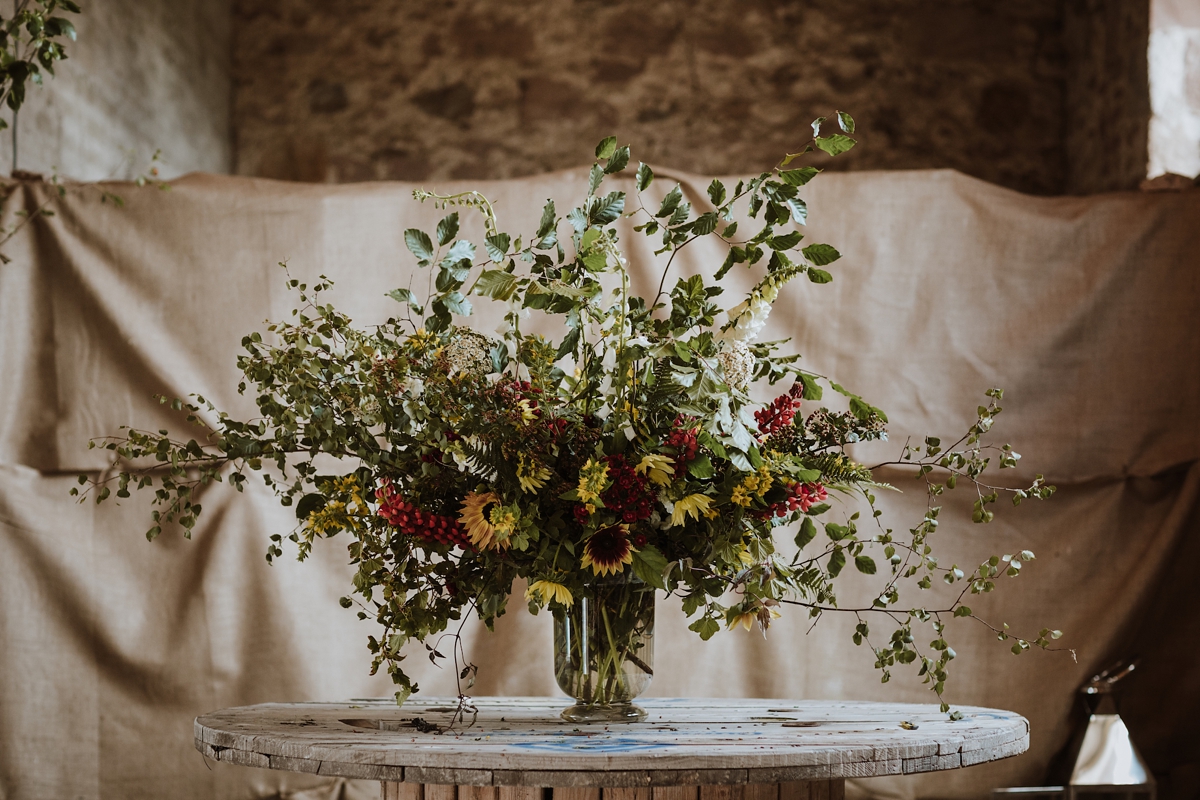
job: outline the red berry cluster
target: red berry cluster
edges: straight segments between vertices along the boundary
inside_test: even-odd
[[[609,466],[609,477],[613,483],[601,496],[606,508],[614,512],[625,524],[632,524],[649,518],[652,512],[652,499],[648,478],[638,474],[621,453],[604,458]]]
[[[470,548],[470,541],[464,527],[454,518],[422,511],[413,504],[406,501],[396,492],[390,483],[385,483],[375,492],[379,503],[378,514],[402,533],[413,536],[430,543],[457,545],[465,549]]]
[[[664,445],[675,449],[675,478],[681,478],[685,472],[687,465],[696,458],[698,450],[697,434],[699,430],[699,426],[683,427],[692,421],[679,414],[674,421],[674,430],[665,438]]]
[[[760,432],[769,435],[791,426],[795,415],[800,408],[803,390],[801,383],[795,383],[788,392],[778,397],[764,408],[755,411],[755,416]]]
[[[827,499],[827,491],[821,483],[808,483],[794,482],[787,486],[788,496],[784,499],[772,505],[757,515],[761,518],[766,519],[772,516],[782,517],[797,511],[808,512],[812,506]]]

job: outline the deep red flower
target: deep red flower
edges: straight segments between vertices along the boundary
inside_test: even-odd
[[[378,515],[403,534],[414,536],[428,543],[456,545],[468,550],[471,545],[466,531],[456,518],[426,512],[401,497],[391,482],[385,480],[375,494],[379,502]]]
[[[605,507],[615,513],[625,523],[632,524],[648,518],[651,513],[651,488],[648,478],[638,474],[621,453],[604,458],[609,466],[609,476],[613,483],[601,496]]]
[[[799,411],[802,400],[803,388],[800,383],[795,383],[788,392],[779,396],[767,406],[754,412],[760,432],[766,436],[792,425],[795,414]]]

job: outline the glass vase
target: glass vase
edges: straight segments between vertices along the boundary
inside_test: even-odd
[[[577,598],[572,608],[555,612],[554,648],[555,676],[560,689],[576,700],[575,704],[562,712],[562,718],[575,722],[634,722],[645,718],[646,712],[631,702],[649,686],[653,673],[653,643],[655,590],[639,580],[618,576],[592,585],[586,596]]]

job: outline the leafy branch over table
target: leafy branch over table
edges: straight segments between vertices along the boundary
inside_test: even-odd
[[[712,180],[704,207],[693,209],[677,184],[656,204],[645,199],[655,174],[644,162],[633,171],[634,194],[600,190],[607,179],[630,169],[630,150],[611,136],[598,145],[583,201],[564,215],[548,200],[531,235],[503,232],[491,203],[478,192],[414,195],[448,212],[432,233],[411,228],[403,235],[427,289],[397,288],[398,314],[380,326],[361,328],[323,299],[333,283],[324,277],[312,286],[287,276],[300,301],[290,319],[244,337],[239,391],[253,393],[261,416],[243,422],[198,397],[192,402],[162,398],[204,431],[194,439],[136,430],[92,443],[114,452],[116,471],[100,480],[81,475],[82,496],[129,498],[132,489],[153,489],[151,540],[172,524],[189,537],[201,512],[200,488],[227,479],[241,492],[250,472],[258,472],[300,521],[288,537],[304,560],[317,539],[345,535],[357,570],[346,605],[382,625],[382,635],[368,638],[375,670],[386,667],[404,700],[416,687],[402,668],[405,644],[417,639],[435,664],[444,657],[436,645],[449,624],[473,612],[489,626],[505,612],[515,578],[526,579],[528,610],[564,610],[597,593],[602,580],[624,575],[679,598],[692,630],[707,640],[723,626],[767,629],[785,605],[856,616],[855,643],[871,646],[885,682],[896,664],[911,664],[941,699],[954,652],[944,634],[954,617],[978,618],[964,600],[993,590],[1001,574],[1016,578],[1032,552],[993,556],[971,571],[941,564],[935,553],[941,496],[963,480],[977,490],[973,521],[986,524],[999,495],[1043,500],[1053,492],[1040,475],[1029,485],[1007,489],[988,480],[995,451],[1000,470],[1016,466],[1016,452],[984,441],[999,410],[1000,390],[991,390],[969,431],[945,452],[935,437],[872,469],[851,459],[847,445],[886,439],[886,414],[837,382],[807,370],[777,342],[757,338],[782,287],[797,277],[825,285],[840,254],[831,244],[804,242],[808,208],[799,193],[821,170],[791,164],[807,152],[843,153],[853,145],[854,120],[839,111],[836,133],[821,135],[825,119],[814,120],[812,141],[770,171],[731,186]],[[928,499],[925,516],[902,537],[883,524],[874,469],[914,468]],[[616,222],[626,216],[667,255],[654,299],[633,296]],[[676,254],[703,237],[717,237],[727,256],[706,275],[671,278]],[[881,576],[878,593],[863,607],[841,607],[834,584],[851,563],[857,573]],[[496,338],[464,327],[474,299],[504,305],[504,323]],[[963,587],[952,603],[934,609],[902,600],[902,587],[930,590],[938,580]],[[718,304],[724,277],[734,268],[754,270],[756,283],[729,309]],[[1015,650],[1049,646],[1057,631],[1015,638],[1004,627],[992,629]],[[521,330],[532,312],[557,320],[561,336],[553,339]],[[461,211],[483,215],[483,242],[459,237]],[[750,386],[759,381],[785,386],[766,406],[751,401]],[[451,632],[458,677],[472,682],[476,671]],[[870,617],[893,629],[886,643],[871,640]],[[781,555],[775,538],[786,532],[797,548],[794,557]],[[864,500],[874,526],[863,532],[854,497]],[[282,556],[284,534],[273,535],[267,560]],[[818,405],[830,389],[847,411]],[[922,625],[932,633],[927,648],[916,643]]]

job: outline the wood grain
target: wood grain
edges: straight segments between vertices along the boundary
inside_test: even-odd
[[[425,786],[422,795],[396,795],[402,800],[840,800],[841,779],[952,769],[1015,755],[1028,749],[1028,722],[1008,711],[963,707],[961,720],[952,722],[934,706],[832,701],[647,699],[641,703],[649,713],[644,723],[610,725],[569,723],[557,716],[566,701],[553,698],[478,698],[473,701],[479,712],[471,726],[453,725],[456,700],[432,698],[396,706],[390,701],[363,700],[344,703],[267,704],[222,710],[196,719],[195,747],[211,759],[242,765]],[[515,790],[526,787],[557,787],[551,799]],[[582,792],[576,797],[564,790],[600,787],[624,790],[603,795]],[[460,792],[445,794],[435,786],[464,787]],[[758,785],[749,791],[732,788],[745,784]],[[506,796],[490,787],[511,787]]]

